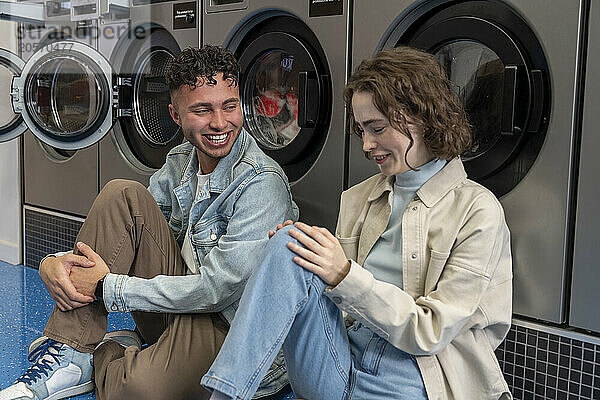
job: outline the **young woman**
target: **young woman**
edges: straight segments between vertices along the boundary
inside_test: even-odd
[[[501,205],[491,192],[467,178],[459,155],[471,145],[468,120],[442,68],[431,55],[411,48],[401,47],[379,53],[372,59],[364,61],[350,79],[344,94],[355,132],[361,136],[365,153],[380,167],[381,173],[342,193],[336,236],[325,229],[300,223],[279,230],[270,241],[264,261],[249,280],[224,345],[201,384],[213,391],[213,399],[250,399],[282,345],[294,394],[307,399],[507,399],[512,398],[493,352],[509,330],[511,317],[512,277],[509,233]]]

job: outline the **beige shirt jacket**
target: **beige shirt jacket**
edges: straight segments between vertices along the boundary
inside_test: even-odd
[[[339,285],[326,290],[326,294],[339,308],[358,320],[392,345],[416,357],[429,399],[457,399],[461,400],[512,399],[494,352],[509,330],[512,311],[512,266],[509,232],[500,203],[490,191],[467,178],[462,162],[456,157],[419,189],[402,216],[402,261],[404,290],[392,284],[376,280],[362,265],[369,251],[386,228],[391,211],[394,178],[378,174],[342,193],[336,235],[351,263],[350,273]]]

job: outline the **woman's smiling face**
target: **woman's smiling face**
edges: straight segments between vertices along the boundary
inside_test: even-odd
[[[387,117],[375,107],[372,94],[368,92],[356,92],[352,97],[352,108],[355,120],[362,131],[363,149],[378,165],[382,173],[387,176],[400,174],[411,169],[408,164],[416,169],[434,158],[427,149],[423,140],[422,129],[407,118],[407,125],[413,140],[413,145],[407,155],[405,160],[406,150],[410,144],[410,139],[393,127]]]

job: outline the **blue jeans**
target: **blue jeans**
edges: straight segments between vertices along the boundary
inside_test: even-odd
[[[341,312],[329,298],[323,295],[326,285],[319,277],[294,263],[292,259],[295,254],[286,247],[288,241],[295,241],[287,232],[290,228],[286,227],[278,232],[269,242],[263,262],[249,279],[227,337],[216,359],[201,382],[207,388],[218,391],[234,399],[250,399],[282,345],[292,389],[297,396],[308,399],[409,399],[414,400],[427,399],[423,382],[414,357],[394,347],[359,322],[346,329]]]

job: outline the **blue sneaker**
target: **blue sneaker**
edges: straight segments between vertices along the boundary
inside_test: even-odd
[[[30,346],[29,361],[34,363],[12,386],[0,391],[0,400],[56,400],[90,392],[95,388],[92,380],[93,360],[91,354],[80,352],[67,345],[48,338],[39,338]]]

